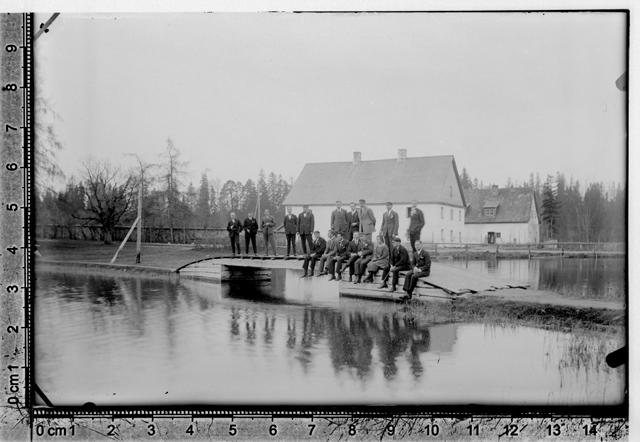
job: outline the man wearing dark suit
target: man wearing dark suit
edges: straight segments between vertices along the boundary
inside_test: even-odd
[[[414,263],[413,265],[413,269],[406,274],[403,289],[407,294],[404,299],[410,299],[420,277],[430,276],[431,261],[429,253],[422,248],[422,242],[418,239],[415,244],[417,249],[413,256]]]
[[[413,200],[412,204],[410,216],[409,233],[409,237],[412,250],[414,252],[416,251],[415,242],[420,239],[421,231],[425,224],[424,214],[417,206],[417,201]]]
[[[349,229],[349,226],[347,216],[347,212],[341,207],[342,203],[341,201],[336,201],[336,208],[331,214],[331,221],[330,225],[332,230],[333,230],[337,233],[340,232],[344,238],[346,237]]]
[[[316,230],[313,234],[313,239],[311,245],[309,249],[309,254],[304,257],[303,265],[304,273],[301,277],[313,276],[316,262],[320,259],[324,252],[326,248],[326,241],[320,237],[320,232]],[[309,270],[309,264],[312,265]],[[310,274],[307,272],[310,270]]]
[[[284,227],[287,243],[287,256],[290,256],[290,250],[293,249],[293,255],[296,255],[296,236],[298,229],[298,219],[296,215],[292,214],[292,210],[291,207],[287,207],[287,215],[285,215],[284,223]]]
[[[350,202],[350,212],[347,213],[347,220],[349,225],[348,236],[348,241],[352,241],[354,237],[354,233],[359,232],[360,224],[358,212],[355,202]]]
[[[380,235],[383,236],[385,243],[390,250],[392,246],[391,242],[393,238],[398,234],[399,224],[399,220],[398,215],[392,208],[393,204],[391,202],[387,202],[386,205],[387,210],[383,215],[383,219],[381,227]]]
[[[369,262],[371,261],[373,253],[373,246],[371,242],[360,232],[360,237],[357,254],[357,257],[353,265],[353,269],[356,276],[354,283],[362,283],[362,277]]]
[[[249,254],[249,243],[251,242],[253,250],[254,255],[258,254],[257,253],[256,244],[256,236],[259,227],[257,221],[254,217],[252,213],[249,213],[243,224],[245,235],[245,246],[246,254]]]
[[[261,225],[263,233],[263,237],[265,245],[266,255],[269,256],[269,247],[270,245],[276,257],[277,255],[275,239],[275,219],[270,213],[268,209],[265,209]]]
[[[411,269],[410,268],[410,263],[408,251],[401,244],[401,240],[398,236],[393,239],[393,244],[394,244],[390,259],[390,267],[387,267],[384,272],[382,285],[378,288],[388,288],[387,284],[389,273],[392,273],[392,283],[391,292],[395,292],[399,277],[399,272]]]
[[[353,239],[349,243],[347,249],[347,253],[343,259],[339,260],[338,265],[338,274],[341,276],[343,262],[345,267],[349,269],[349,282],[352,282],[352,279],[355,272],[355,261],[361,257],[357,254],[361,250],[360,245],[361,247],[360,233],[356,231],[353,234]]]
[[[314,231],[315,226],[313,213],[309,209],[308,205],[303,205],[303,212],[298,215],[298,233],[299,233],[302,245],[303,254],[307,255],[307,245],[310,251],[311,250],[312,240],[312,234]]]
[[[331,257],[336,254],[336,244],[337,246],[336,234],[333,230],[329,230],[328,234],[328,238],[325,251],[320,260],[320,272],[318,276],[328,275],[328,270],[326,265]]]
[[[338,232],[335,239],[335,254],[331,256],[328,260],[328,272],[330,276],[329,280],[336,280],[336,266],[338,272],[339,278],[337,279],[341,279],[341,269],[342,261],[346,258],[349,244],[347,240],[343,238],[342,233]]]
[[[231,211],[230,215],[230,219],[227,226],[227,229],[231,243],[232,251],[233,255],[237,254],[236,253],[236,248],[239,255],[241,252],[239,241],[239,235],[243,227],[240,221],[236,217],[235,213]]]

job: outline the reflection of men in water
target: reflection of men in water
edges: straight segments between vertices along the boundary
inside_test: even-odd
[[[313,234],[313,238],[310,249],[310,253],[304,257],[303,265],[304,273],[301,277],[313,276],[316,263],[320,258],[324,252],[326,248],[326,241],[320,237],[320,232],[316,230]],[[309,264],[311,264],[310,273],[308,273],[309,269]]]
[[[401,240],[398,236],[393,239],[393,248],[390,259],[390,266],[385,269],[383,276],[383,280],[382,285],[378,288],[387,288],[387,282],[390,272],[392,275],[392,283],[391,292],[395,292],[399,277],[399,272],[411,269],[410,268],[410,263],[408,251],[401,244]]]
[[[431,261],[430,256],[423,248],[423,243],[418,239],[415,244],[417,249],[413,256],[413,269],[406,274],[403,289],[407,294],[406,299],[411,299],[414,290],[420,277],[430,276]]]
[[[348,241],[345,240],[342,233],[338,232],[336,236],[335,254],[329,258],[328,263],[328,271],[331,276],[330,276],[329,280],[335,280],[336,266],[338,271],[339,279],[341,279],[341,268],[342,262],[347,255]]]
[[[238,254],[241,254],[241,251],[239,241],[239,235],[243,228],[241,222],[236,218],[236,214],[232,211],[230,214],[230,219],[227,226],[227,229],[231,243],[232,251],[233,255],[236,255],[236,249]]]

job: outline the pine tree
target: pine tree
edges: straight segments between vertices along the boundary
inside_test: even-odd
[[[552,177],[549,176],[544,186],[542,200],[542,213],[543,229],[544,227],[548,239],[557,239],[559,210],[560,206],[553,187]]]
[[[211,212],[210,199],[210,195],[208,179],[206,172],[202,174],[198,193],[198,197],[196,209],[196,217],[198,224],[198,226],[205,229],[209,227],[210,223]]]

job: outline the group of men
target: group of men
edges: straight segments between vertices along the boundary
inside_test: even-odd
[[[397,237],[399,228],[399,217],[391,202],[387,202],[376,246],[372,242],[372,235],[376,228],[376,217],[364,199],[359,199],[359,205],[350,202],[350,210],[343,209],[341,201],[336,201],[336,208],[331,214],[329,237],[328,241],[320,237],[320,232],[315,230],[315,218],[308,205],[304,205],[302,213],[296,216],[288,206],[283,225],[287,243],[287,256],[296,255],[296,236],[300,237],[304,259],[303,263],[304,277],[313,276],[316,262],[320,261],[320,275],[330,274],[330,280],[341,278],[343,269],[349,269],[349,282],[361,283],[366,270],[368,275],[363,282],[373,282],[373,277],[378,270],[383,270],[383,281],[382,288],[386,288],[389,274],[393,275],[391,291],[396,291],[399,271],[411,270],[405,279],[404,289],[410,298],[418,278],[422,276],[428,276],[430,269],[430,259],[428,253],[421,248],[420,233],[425,224],[424,214],[417,206],[417,202],[413,201],[410,213],[410,222],[408,232],[413,255],[414,269],[410,268],[408,251],[401,245],[401,240]],[[255,256],[256,252],[256,237],[259,224],[251,212],[242,224],[232,211],[227,227],[233,254],[241,253],[239,241],[240,234],[244,231],[245,237],[245,253],[249,254],[250,242]],[[265,209],[261,224],[267,256],[270,247],[277,256],[274,232],[276,224],[273,216]]]
[[[256,237],[258,230],[258,222],[250,212],[243,223],[237,218],[235,213],[231,212],[229,221],[227,227],[231,244],[232,251],[234,255],[241,253],[240,243],[239,241],[240,235],[244,230],[245,238],[245,254],[249,254],[249,244],[251,243],[254,255],[257,255],[256,241]],[[269,210],[265,210],[264,214],[261,221],[261,225],[266,251],[266,255],[269,255],[269,247],[273,250],[274,255],[277,255],[274,232],[276,224],[275,219],[270,213]]]
[[[414,242],[416,249],[413,253],[413,260],[410,260],[408,251],[401,243],[401,239],[395,235],[391,240],[392,244],[391,250],[385,243],[385,239],[382,235],[377,237],[375,248],[362,232],[354,232],[351,240],[346,239],[341,232],[335,232],[332,228],[329,232],[329,241],[322,238],[319,231],[314,232],[309,254],[305,255],[303,262],[303,278],[314,276],[315,265],[319,262],[320,271],[317,276],[330,275],[329,280],[341,280],[343,271],[349,270],[349,282],[359,283],[364,282],[373,282],[376,273],[382,269],[382,283],[379,288],[388,288],[388,279],[391,274],[391,292],[396,292],[400,271],[407,271],[403,287],[407,299],[411,298],[420,277],[429,276],[431,264],[430,254],[422,248],[422,243],[419,239]],[[364,272],[369,273],[363,281]]]

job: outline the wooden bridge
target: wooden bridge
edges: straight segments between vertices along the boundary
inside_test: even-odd
[[[303,257],[265,256],[228,255],[205,258],[188,263],[175,270],[183,277],[223,282],[230,281],[258,281],[269,280],[273,269],[301,269]],[[517,288],[526,289],[526,285],[512,282],[496,277],[485,275],[437,262],[432,262],[431,275],[420,280],[415,293],[419,295],[449,299],[463,294],[511,288]],[[341,295],[381,299],[393,299],[405,295],[401,290],[392,294],[386,289],[377,289],[383,271],[379,271],[373,284],[353,284],[345,280],[339,281],[339,291]],[[399,287],[401,289],[405,273],[401,272]],[[348,271],[343,272],[343,278],[348,275]]]

